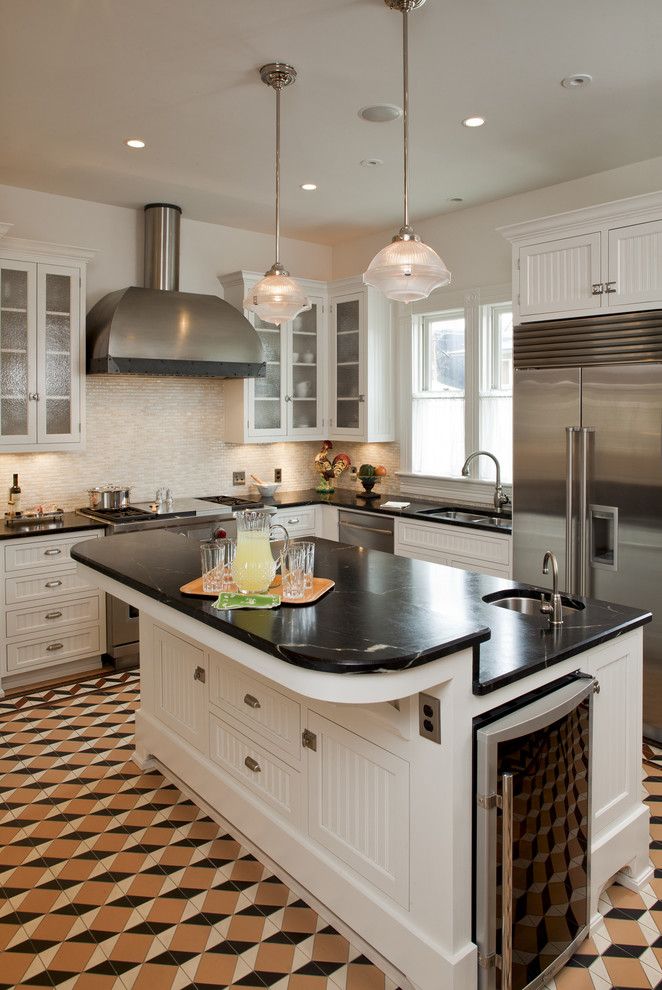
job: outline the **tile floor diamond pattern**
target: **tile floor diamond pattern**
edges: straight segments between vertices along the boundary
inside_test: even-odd
[[[285,990],[396,990],[384,974],[292,891],[156,771],[142,772],[132,761],[133,716],[138,703],[139,679],[132,671],[45,689],[0,702],[0,988],[56,987],[65,990],[178,990],[228,987]],[[613,885],[600,901],[604,921],[550,985],[551,990],[603,990],[640,987],[662,989],[662,753],[653,747],[644,746],[644,781],[651,810],[651,853],[656,877],[642,895]]]

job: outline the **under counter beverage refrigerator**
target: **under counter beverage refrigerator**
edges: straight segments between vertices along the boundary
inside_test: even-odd
[[[653,622],[644,628],[644,735],[662,743],[662,310],[530,323],[517,326],[514,333],[514,382],[513,575],[516,580],[549,587],[549,579],[542,576],[543,553],[550,548],[557,555],[562,588],[568,594],[582,595],[653,611]]]

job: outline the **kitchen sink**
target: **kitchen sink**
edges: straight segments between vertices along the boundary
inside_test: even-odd
[[[468,525],[486,525],[498,528],[505,528],[510,530],[512,526],[512,517],[504,515],[495,515],[489,511],[473,510],[461,510],[449,508],[434,508],[421,510],[415,514],[439,521],[448,521],[462,523]]]
[[[510,589],[497,592],[484,596],[483,601],[490,604],[526,615],[533,616],[538,616],[542,614],[540,610],[543,598],[547,603],[550,598],[550,593],[545,591]],[[563,615],[570,615],[584,609],[586,605],[576,600],[563,596],[561,598]]]

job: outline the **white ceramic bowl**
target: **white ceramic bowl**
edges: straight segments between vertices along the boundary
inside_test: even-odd
[[[270,483],[266,484],[257,484],[256,486],[261,496],[265,497],[269,497],[273,496],[276,491],[280,486],[279,483]]]

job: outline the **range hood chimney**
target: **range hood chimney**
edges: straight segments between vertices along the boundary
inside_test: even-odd
[[[179,292],[179,250],[181,210],[178,206],[156,203],[145,206],[144,287],[131,287],[108,294],[96,303],[87,316],[87,374],[128,374],[233,378],[264,377],[266,370],[264,350],[258,334],[242,313],[217,296]]]

